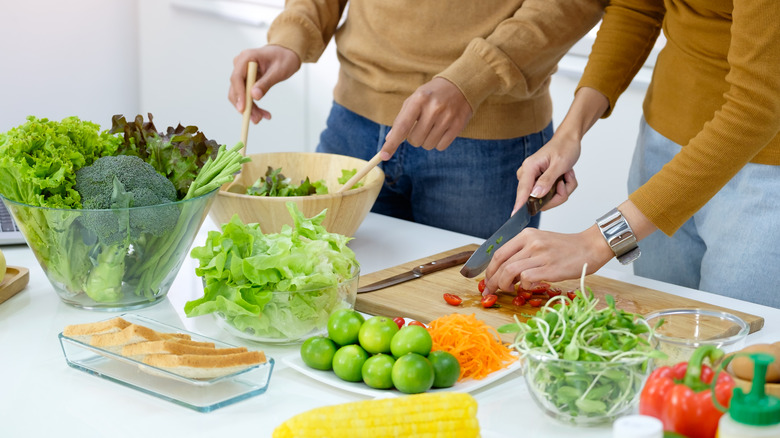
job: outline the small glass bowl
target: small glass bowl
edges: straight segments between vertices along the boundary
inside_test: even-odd
[[[312,336],[327,334],[327,324],[330,314],[339,309],[346,308],[353,309],[356,301],[359,275],[359,268],[355,268],[351,278],[345,279],[336,285],[314,289],[293,291],[279,291],[273,292],[272,298],[263,308],[260,315],[247,314],[243,309],[237,309],[240,313],[226,315],[223,311],[214,313],[218,325],[234,336],[248,340],[263,343],[286,344],[299,343]]]
[[[199,197],[155,206],[109,209],[57,209],[29,205],[12,201],[1,196],[59,298],[66,304],[87,310],[126,311],[147,307],[164,299],[174,280],[218,191],[218,189]]]
[[[730,313],[703,309],[668,309],[648,314],[645,318],[651,327],[655,327],[663,319],[663,324],[655,330],[654,337],[658,343],[658,349],[667,355],[667,359],[655,361],[659,366],[672,365],[682,362],[687,362],[696,348],[703,345],[713,345],[728,353],[740,350],[745,344],[746,338],[749,332],[749,326],[744,320]]]
[[[533,400],[547,415],[565,423],[582,426],[597,426],[611,423],[615,419],[632,411],[637,403],[643,386],[652,369],[653,360],[648,358],[634,358],[609,362],[576,361],[552,358],[548,356],[535,354],[525,354],[523,370],[525,381]]]

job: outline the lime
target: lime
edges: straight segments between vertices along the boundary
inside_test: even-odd
[[[332,366],[334,373],[343,380],[353,382],[358,382],[362,381],[362,368],[369,356],[363,348],[356,344],[350,344],[342,347],[337,350],[334,356]]]
[[[447,351],[438,350],[436,351],[432,351],[427,357],[434,369],[434,377],[433,388],[445,388],[453,386],[460,376],[460,365],[456,357]]]
[[[358,343],[358,337],[360,328],[364,321],[364,317],[359,313],[351,309],[338,309],[329,316],[327,327],[328,333],[328,337],[336,343],[341,346]]]
[[[321,336],[307,338],[303,343],[301,347],[300,354],[303,361],[309,367],[320,370],[331,370],[333,358],[337,350],[335,343],[331,339]]]
[[[359,329],[359,344],[369,353],[374,354],[391,352],[391,341],[393,337],[399,330],[398,325],[391,318],[383,316],[375,316],[366,320]]]
[[[399,391],[409,394],[421,393],[426,391],[432,387],[434,380],[434,371],[433,367],[426,357],[416,353],[408,353],[398,358],[393,366],[392,373],[392,380],[394,385]]]
[[[370,357],[364,363],[361,371],[364,383],[372,388],[381,389],[388,389],[393,388],[392,374],[393,366],[395,361],[392,356],[380,353]]]
[[[391,341],[391,353],[397,358],[411,352],[426,356],[430,353],[432,346],[432,339],[429,332],[425,327],[414,325],[409,325],[399,330],[393,337]]]

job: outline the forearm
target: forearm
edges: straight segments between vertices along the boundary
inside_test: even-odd
[[[603,94],[593,88],[583,87],[578,90],[567,114],[557,130],[556,135],[570,138],[579,142],[585,134],[609,108],[609,101]]]

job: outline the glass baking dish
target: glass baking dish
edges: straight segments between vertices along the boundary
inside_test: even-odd
[[[193,379],[117,354],[105,349],[87,344],[79,340],[66,336],[61,332],[58,336],[66,360],[69,366],[93,375],[200,412],[210,412],[217,409],[263,393],[267,390],[274,365],[274,358],[266,357],[266,363],[251,366],[231,374],[211,379]],[[119,316],[131,323],[144,326],[159,332],[188,334],[194,341],[213,342],[216,348],[232,348],[237,346],[190,332],[139,315],[123,314]]]

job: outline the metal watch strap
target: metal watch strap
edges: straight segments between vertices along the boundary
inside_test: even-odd
[[[636,238],[630,226],[616,207],[596,221],[598,227],[620,263],[625,265],[630,263],[639,258],[641,252],[638,246]]]

